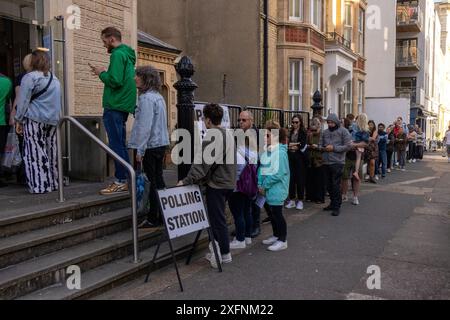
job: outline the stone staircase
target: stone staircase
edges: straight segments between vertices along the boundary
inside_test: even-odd
[[[13,196],[0,194],[0,204],[6,203],[6,208],[0,208],[0,299],[24,299],[28,300],[43,299],[57,300],[64,299],[87,299],[142,275],[147,272],[162,229],[157,229],[139,232],[140,263],[133,264],[132,219],[129,196],[123,195],[106,197],[95,195],[94,190],[98,191],[98,186],[94,184],[78,184],[67,188],[68,201],[62,204],[55,202],[56,194],[41,196],[24,195],[21,191]],[[81,290],[69,290],[66,285],[67,268],[73,264],[81,268]],[[194,236],[174,242],[177,257],[187,256]],[[162,247],[156,267],[162,267],[172,262],[166,242]],[[202,238],[199,248],[206,247],[206,239]]]

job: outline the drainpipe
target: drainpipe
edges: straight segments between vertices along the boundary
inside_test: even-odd
[[[268,44],[269,38],[268,40],[269,34],[269,30],[268,1],[270,0],[264,0],[264,9],[263,7],[264,13],[264,42],[263,46],[264,54],[263,52],[264,58],[264,85],[263,92],[264,90],[263,97],[263,107],[267,108],[268,106],[268,78],[269,56],[269,42]]]

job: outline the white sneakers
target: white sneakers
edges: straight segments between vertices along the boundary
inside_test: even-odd
[[[342,198],[342,202],[348,202],[348,196],[347,195],[343,195]]]
[[[291,199],[285,207],[287,209],[294,209],[294,208],[298,210],[302,210],[304,209],[304,205],[302,201],[298,201],[296,205],[296,202],[292,200]]]
[[[292,200],[291,199],[285,207],[287,209],[291,209],[296,208],[296,206],[295,201]]]
[[[252,244],[252,239],[250,238],[245,238],[245,241],[238,241],[235,237],[234,239],[230,244],[230,249],[234,250],[241,249],[245,249],[247,246]]]
[[[278,240],[278,238],[273,236],[267,239],[262,242],[265,245],[271,245],[275,244]]]
[[[269,249],[267,250],[274,252],[283,251],[281,250],[286,250],[288,247],[287,240],[286,242],[278,241],[271,246],[267,248]]]
[[[218,254],[220,264],[227,264],[232,262],[232,258],[231,253],[225,254],[226,255],[221,255],[219,245],[217,241],[215,241],[216,246]],[[218,266],[214,253],[212,242],[210,242],[209,247],[210,253],[206,254],[205,258],[208,260],[213,268],[218,269]]]
[[[232,258],[231,253],[226,254],[221,256],[222,260],[223,265],[224,264],[228,264],[232,262]]]
[[[352,204],[356,206],[358,206],[360,203],[358,197],[354,197],[353,200]]]
[[[387,169],[387,173],[391,173],[392,172],[391,169]]]
[[[272,237],[269,238],[263,241],[264,246],[265,245],[269,245],[268,250],[274,252],[283,251],[281,250],[286,250],[288,247],[287,241],[285,242],[279,241],[277,237],[272,236]]]
[[[243,242],[236,240],[238,239],[234,239],[230,244],[230,249],[232,250],[241,249],[245,249],[246,247],[246,243],[245,241],[241,241]]]

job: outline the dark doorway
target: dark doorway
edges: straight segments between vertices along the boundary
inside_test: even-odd
[[[0,72],[7,76],[13,81],[23,70],[22,63],[23,58],[30,52],[30,25],[28,24],[3,18],[0,18]]]

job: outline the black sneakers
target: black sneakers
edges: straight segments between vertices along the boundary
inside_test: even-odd
[[[332,216],[336,217],[340,215],[340,210],[333,210],[332,215]]]

